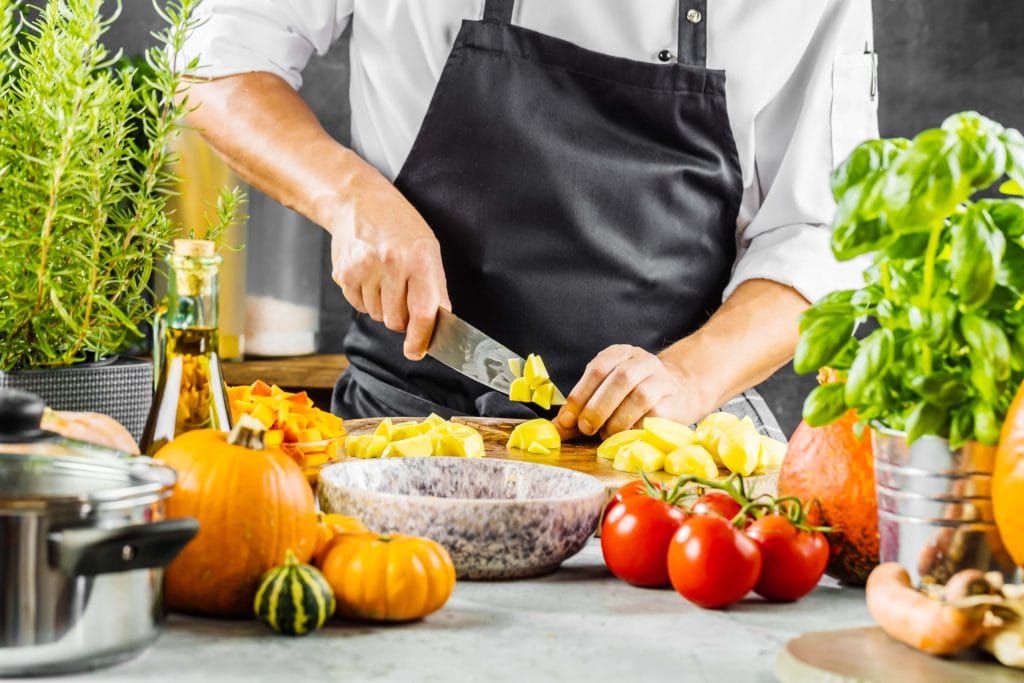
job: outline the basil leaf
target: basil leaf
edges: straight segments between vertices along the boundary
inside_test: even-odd
[[[1009,289],[1019,297],[1024,295],[1024,246],[1014,240],[1006,243],[1005,252],[996,275],[996,282],[1000,285]]]
[[[1005,237],[995,229],[986,213],[972,210],[958,216],[953,223],[950,262],[954,287],[959,290],[962,310],[968,311],[973,310],[985,302],[991,294],[996,282],[996,273],[1005,248]]]
[[[909,141],[902,139],[879,139],[865,142],[858,146],[850,155],[832,174],[832,186],[833,194],[837,201],[852,188],[864,182],[887,168],[898,153],[909,145]]]
[[[854,328],[854,321],[841,316],[826,316],[814,321],[800,336],[794,356],[794,368],[797,373],[803,374],[816,371],[829,363],[852,337]]]
[[[1019,371],[1024,370],[1024,324],[1016,328],[1010,337],[1011,345],[1011,356],[1010,358],[1012,370]]]
[[[975,404],[973,411],[974,436],[977,441],[985,445],[994,445],[998,442],[1000,433],[1000,425],[993,408],[991,404],[985,401],[980,401]]]
[[[967,393],[963,379],[957,375],[949,373],[937,373],[932,375],[914,377],[911,381],[910,386],[917,395],[938,407],[948,408],[959,404],[966,400]]]
[[[973,408],[969,406],[954,412],[950,424],[950,432],[949,436],[950,446],[955,449],[963,446],[972,438],[974,422],[973,413]]]
[[[1000,185],[999,192],[1007,195],[1024,196],[1024,181],[1019,182],[1015,180],[1009,180]]]
[[[856,311],[851,302],[857,290],[842,290],[832,292],[823,297],[802,313],[799,320],[799,331],[804,333],[813,323],[825,318],[848,318],[851,323],[856,317]]]
[[[968,314],[961,318],[960,325],[963,336],[970,348],[970,355],[972,366],[983,365],[991,372],[991,379],[1000,382],[1004,382],[1009,379],[1009,365],[1010,347],[1009,340],[1001,327],[990,320],[975,314]],[[995,403],[997,399],[993,396],[986,396],[987,399]]]
[[[1024,236],[1024,201],[1008,199],[1001,200],[981,200],[977,206],[987,212],[996,228],[1012,239]]]
[[[947,411],[926,401],[922,401],[914,406],[906,420],[907,442],[912,443],[924,435],[940,435],[945,426],[948,415]]]
[[[890,259],[905,259],[918,257],[925,253],[929,237],[928,232],[924,232],[907,233],[901,234],[892,242],[885,247],[885,256]]]
[[[879,380],[893,359],[894,342],[892,331],[884,327],[876,330],[860,343],[860,347],[847,375],[845,394],[845,400],[848,405],[858,405],[868,385]]]
[[[828,383],[814,388],[806,398],[803,407],[803,416],[808,425],[815,427],[823,426],[832,423],[846,412],[847,407],[843,399],[844,390],[842,383]]]
[[[1000,136],[1006,150],[1008,158],[1008,167],[1006,172],[1016,187],[1012,185],[1006,190],[1000,189],[1006,194],[1018,194],[1024,196],[1024,136],[1017,129],[1005,129]]]
[[[883,249],[898,236],[890,230],[884,214],[870,219],[855,217],[847,222],[838,223],[833,229],[831,239],[831,248],[835,257],[841,261],[848,260],[863,254]]]

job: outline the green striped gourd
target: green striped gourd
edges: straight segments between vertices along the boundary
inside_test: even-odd
[[[267,571],[262,577],[254,602],[254,608],[257,618],[279,633],[290,635],[303,635],[321,627],[334,612],[336,604],[332,589],[318,569],[310,565],[300,563],[292,551],[288,549],[284,564]]]

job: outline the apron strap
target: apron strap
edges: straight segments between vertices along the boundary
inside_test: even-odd
[[[679,5],[678,30],[678,44],[677,63],[700,67],[706,67],[707,37],[707,0],[680,0]]]
[[[485,5],[483,19],[484,21],[498,23],[503,25],[507,25],[511,24],[514,6],[514,0],[486,0]]]

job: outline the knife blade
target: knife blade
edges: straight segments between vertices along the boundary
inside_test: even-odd
[[[469,378],[507,395],[515,376],[509,366],[509,359],[518,359],[521,368],[526,364],[521,356],[448,311],[439,308],[427,354]],[[552,405],[563,405],[566,399],[555,386]]]

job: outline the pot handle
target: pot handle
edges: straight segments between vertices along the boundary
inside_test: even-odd
[[[198,532],[200,524],[193,518],[177,518],[157,522],[118,527],[110,529],[82,528],[70,528],[49,534],[50,564],[70,576],[87,576],[146,568],[165,567]]]

